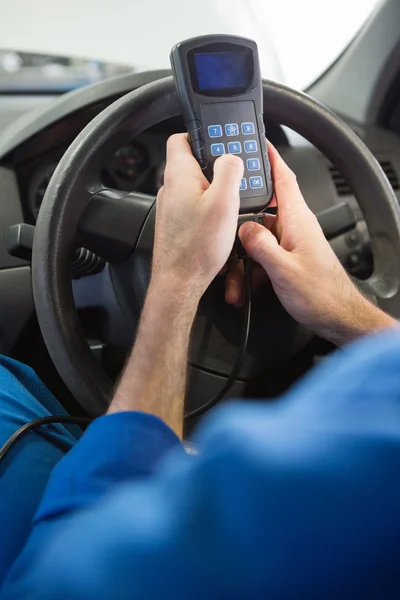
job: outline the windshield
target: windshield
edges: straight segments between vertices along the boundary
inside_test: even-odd
[[[120,73],[135,70],[169,68],[169,51],[176,42],[195,36],[211,33],[231,33],[255,39],[258,44],[263,76],[283,82],[293,87],[303,89],[313,82],[339,55],[362,26],[377,4],[378,0],[337,0],[329,5],[319,0],[184,0],[118,0],[99,2],[95,0],[36,0],[32,3],[25,0],[0,0],[0,91],[64,91]]]

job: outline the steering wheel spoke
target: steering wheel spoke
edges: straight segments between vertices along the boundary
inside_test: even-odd
[[[111,379],[115,380],[119,373],[132,346],[137,325],[137,315],[132,311],[126,310],[119,300],[117,291],[114,284],[113,274],[108,264],[102,271],[92,276],[74,280],[72,284],[74,299],[79,321],[83,330],[88,344],[94,354]]]
[[[141,231],[155,200],[153,196],[136,192],[125,192],[109,189],[104,189],[92,195],[78,225],[78,230],[83,241],[83,245],[109,262],[120,262],[126,260],[132,253],[135,247]]]
[[[101,315],[101,319],[96,319],[97,329],[90,323],[87,333],[87,338],[93,337],[97,337],[105,343],[128,351],[132,345],[137,322],[130,313],[124,310],[119,301],[114,287],[113,278],[110,268],[107,266],[102,271],[87,278],[78,279],[73,281],[73,292],[76,309],[83,313],[97,312]]]

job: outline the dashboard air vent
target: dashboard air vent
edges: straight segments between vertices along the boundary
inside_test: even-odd
[[[400,184],[398,176],[395,170],[391,161],[389,160],[381,160],[383,161],[379,161],[380,165],[388,179],[394,191],[395,190],[399,190],[400,188]]]
[[[346,180],[337,168],[333,166],[329,166],[329,170],[338,195],[339,196],[351,195],[352,192],[350,187]]]
[[[349,185],[346,180],[337,168],[333,166],[329,166],[329,170],[338,195],[338,196],[342,196],[351,195],[352,191]],[[394,191],[400,189],[400,183],[399,178],[390,160],[380,160],[379,163],[381,167],[389,181]]]

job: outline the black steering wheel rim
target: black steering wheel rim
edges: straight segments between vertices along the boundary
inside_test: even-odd
[[[96,117],[77,137],[62,158],[53,176],[45,195],[37,222],[33,249],[32,268],[33,292],[38,319],[45,342],[54,363],[67,386],[79,402],[90,414],[98,415],[106,408],[110,397],[111,383],[93,356],[80,326],[75,308],[70,273],[71,254],[75,246],[79,222],[96,186],[95,177],[90,184],[93,166],[112,136],[120,135],[121,139],[132,138],[157,123],[181,113],[172,76],[137,89],[116,101]],[[374,257],[374,273],[363,285],[385,310],[393,312],[399,301],[400,212],[397,199],[378,162],[356,134],[331,111],[305,94],[271,81],[263,81],[265,114],[272,120],[290,127],[306,138],[340,169],[352,187],[369,229]]]

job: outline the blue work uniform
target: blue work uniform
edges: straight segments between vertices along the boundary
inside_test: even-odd
[[[205,418],[194,439],[200,454],[188,455],[173,432],[156,417],[136,412],[115,414],[97,419],[77,443],[73,441],[75,432],[53,428],[54,434],[37,432],[16,446],[0,472],[0,496],[13,503],[0,518],[2,544],[16,560],[5,578],[1,599],[113,600],[126,598],[186,600],[209,599],[370,599],[400,599],[400,333],[393,331],[370,337],[335,353],[280,400],[266,403],[244,401],[228,403]],[[45,449],[32,460],[31,452],[42,443],[58,449],[52,460],[73,446],[54,468],[32,524],[26,525],[27,505],[39,502],[32,471],[45,469],[36,462],[45,459]],[[12,413],[12,397],[18,398],[21,388],[7,388],[14,429],[22,423]],[[27,541],[16,557],[13,536]],[[24,412],[23,420],[40,416],[32,411]],[[24,411],[26,396],[15,409]],[[43,477],[36,485],[42,490]],[[18,484],[24,487],[20,498]]]

